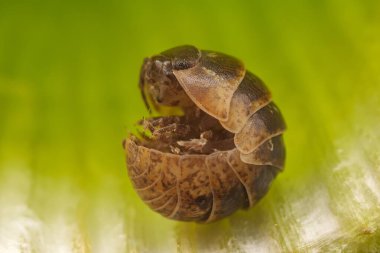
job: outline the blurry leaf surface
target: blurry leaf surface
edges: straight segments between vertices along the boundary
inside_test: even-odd
[[[380,3],[375,1],[169,1],[20,1],[2,0],[0,4],[0,252],[248,252],[290,252],[319,251],[380,252],[380,35]],[[139,69],[144,57],[181,44],[193,44],[201,48],[215,50],[236,56],[245,62],[247,68],[262,78],[270,88],[287,121],[288,129],[285,135],[287,150],[286,170],[276,179],[268,195],[253,209],[238,212],[229,218],[209,225],[202,225],[170,221],[149,210],[136,195],[127,177],[121,143],[127,132],[135,129],[134,122],[147,115],[137,86]]]

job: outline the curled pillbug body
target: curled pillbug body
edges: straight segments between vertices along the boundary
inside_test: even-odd
[[[233,57],[217,52],[200,50],[192,46],[180,46],[146,59],[143,64],[140,75],[140,87],[144,101],[148,107],[167,115],[140,120],[139,124],[145,129],[137,136],[131,135],[124,141],[129,176],[139,196],[150,208],[166,217],[177,220],[207,223],[226,217],[241,208],[252,207],[267,192],[272,181],[284,167],[285,149],[282,134],[286,128],[283,117],[276,105],[272,102],[269,90],[257,76],[246,70],[242,62]],[[182,115],[174,115],[169,112],[171,108],[181,109]]]

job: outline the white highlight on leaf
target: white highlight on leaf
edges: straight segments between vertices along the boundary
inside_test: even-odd
[[[258,240],[254,240],[247,242],[243,242],[239,245],[241,249],[245,252],[265,253],[269,252],[274,253],[278,253],[282,252],[280,246],[277,241],[272,238],[268,236],[263,237],[256,239]]]
[[[302,203],[301,201],[299,208],[303,208],[300,206],[308,206],[308,212],[303,216],[299,217],[299,226],[300,224],[299,232],[302,243],[306,245],[311,244],[322,241],[328,239],[336,238],[339,234],[340,225],[339,224],[337,218],[331,211],[329,202],[330,198],[325,189],[321,188],[311,196],[308,197],[309,199]]]
[[[16,253],[20,252],[29,253],[33,252],[32,244],[33,240],[33,235],[39,231],[41,223],[40,222],[34,213],[28,206],[27,201],[31,183],[29,172],[22,163],[17,162],[12,164],[0,165],[0,253]]]

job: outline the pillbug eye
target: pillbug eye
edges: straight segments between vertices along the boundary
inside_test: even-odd
[[[166,51],[145,61],[140,76],[140,88],[144,89],[143,84],[148,83],[150,96],[160,105],[180,107],[184,114],[180,116],[162,116],[145,119],[143,125],[152,132],[149,136],[144,134],[139,138],[132,135],[128,136],[124,144],[127,160],[128,174],[137,193],[151,209],[170,219],[206,223],[227,217],[237,210],[254,206],[266,193],[278,173],[283,170],[285,159],[285,147],[282,135],[286,128],[284,120],[279,109],[272,101],[270,91],[258,77],[246,70],[242,62],[231,56],[212,51],[200,50],[192,46],[180,46]]]

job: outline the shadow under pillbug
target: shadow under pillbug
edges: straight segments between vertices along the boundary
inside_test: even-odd
[[[285,149],[282,134],[286,128],[283,117],[276,105],[272,102],[269,90],[257,76],[246,70],[242,62],[235,58],[219,52],[200,50],[193,46],[179,46],[144,60],[140,75],[140,87],[144,101],[148,108],[152,107],[163,116],[142,119],[139,123],[145,130],[140,132],[139,136],[131,135],[124,141],[129,176],[139,196],[153,210],[170,219],[207,223],[226,217],[241,208],[252,207],[259,199],[265,195],[272,181],[284,167]],[[181,115],[172,115],[173,108],[180,109]]]

